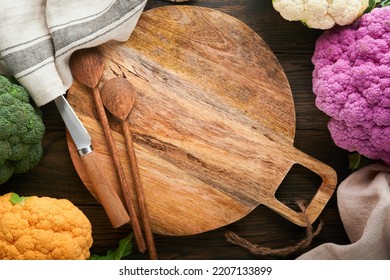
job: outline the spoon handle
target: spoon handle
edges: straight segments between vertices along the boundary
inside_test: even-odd
[[[100,93],[97,87],[92,89],[92,90],[95,103],[101,124],[102,124],[103,129],[114,164],[115,169],[118,177],[121,188],[126,204],[130,217],[131,223],[136,241],[139,251],[143,253],[146,251],[146,246],[145,241],[143,237],[140,225],[136,211],[131,196],[130,187],[127,181],[122,165],[120,161],[119,153],[116,147],[109,124],[107,117],[105,112],[103,103],[101,99]]]
[[[125,141],[130,161],[130,165],[136,192],[139,206],[141,215],[142,222],[144,227],[146,241],[149,252],[150,259],[157,260],[157,254],[156,250],[152,231],[151,227],[150,218],[147,207],[143,189],[141,178],[136,157],[132,138],[132,134],[129,123],[125,120],[126,121],[122,121],[122,127],[125,138]]]

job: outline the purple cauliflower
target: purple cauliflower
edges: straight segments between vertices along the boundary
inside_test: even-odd
[[[336,145],[351,152],[355,151],[371,159],[380,159],[390,166],[390,32],[390,7],[377,8],[366,14],[352,24],[347,26],[333,28],[324,32],[317,40],[312,60],[314,65],[313,78],[313,90],[316,96],[316,106],[322,111],[331,117],[328,124],[328,128]]]

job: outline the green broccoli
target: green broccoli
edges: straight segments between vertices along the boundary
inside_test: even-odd
[[[36,166],[41,159],[43,154],[42,140],[45,130],[41,112],[39,108],[35,107],[30,103],[30,99],[27,91],[21,86],[12,82],[7,78],[0,75],[0,185],[7,181],[13,174],[26,172]]]

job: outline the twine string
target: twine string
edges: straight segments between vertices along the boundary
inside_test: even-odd
[[[301,210],[304,217],[307,225],[306,230],[306,236],[300,241],[293,245],[282,248],[275,248],[264,247],[253,243],[241,237],[232,231],[228,231],[225,235],[227,241],[231,243],[242,247],[247,249],[251,254],[256,255],[264,255],[283,256],[287,256],[297,252],[302,251],[308,248],[313,240],[321,231],[323,226],[323,222],[321,220],[315,231],[313,231],[313,228],[309,221],[303,201],[298,201],[297,204]]]

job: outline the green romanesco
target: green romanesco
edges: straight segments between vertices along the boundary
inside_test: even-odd
[[[45,127],[42,118],[41,111],[30,103],[28,92],[21,86],[13,83],[7,78],[0,75],[0,184],[6,182],[13,174],[26,172],[36,166],[41,159],[43,154],[42,139],[45,131]]]

